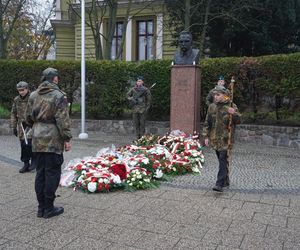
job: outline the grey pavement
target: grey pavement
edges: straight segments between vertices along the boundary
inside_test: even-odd
[[[204,148],[206,162],[200,176],[187,175],[174,178],[157,189],[129,193],[120,191],[104,194],[86,194],[67,188],[58,188],[56,204],[64,206],[66,212],[58,217],[45,220],[36,217],[37,204],[34,191],[34,173],[18,174],[21,164],[19,160],[20,149],[18,140],[11,136],[0,136],[0,249],[169,249],[231,249],[278,249],[283,250],[300,249],[300,161],[299,150],[248,144],[236,144],[232,158],[231,187],[222,194],[211,191],[217,171],[217,160],[212,150]],[[131,136],[119,137],[102,134],[93,134],[93,138],[85,141],[73,140],[73,151],[65,154],[65,163],[72,159],[96,154],[98,150],[111,144],[120,145],[128,144],[133,140]]]

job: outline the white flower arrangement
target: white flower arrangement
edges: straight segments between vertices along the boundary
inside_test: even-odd
[[[139,146],[133,145],[127,146],[117,149],[111,149],[104,151],[96,157],[87,157],[82,160],[78,159],[73,161],[73,165],[69,164],[67,171],[73,171],[74,173],[65,176],[70,176],[68,180],[69,185],[72,185],[75,189],[79,189],[85,192],[99,192],[110,191],[111,189],[123,187],[132,190],[149,188],[157,186],[157,179],[166,180],[168,174],[175,175],[189,173],[199,174],[204,162],[204,158],[199,141],[184,137],[182,133],[175,135],[167,135],[155,142],[152,137],[148,137],[155,143],[149,145],[146,140],[142,140],[145,146]]]

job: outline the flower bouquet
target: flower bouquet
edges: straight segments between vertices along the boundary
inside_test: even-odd
[[[127,176],[127,178],[125,182],[125,190],[130,191],[134,191],[139,189],[143,189],[154,188],[158,187],[159,183],[156,181],[152,179],[151,175],[146,169],[139,167],[134,167]]]
[[[66,186],[72,186],[75,190],[79,190],[90,193],[114,191],[114,190],[123,189],[131,191],[139,189],[153,188],[159,185],[158,180],[168,180],[168,175],[176,175],[190,173],[199,174],[204,162],[204,158],[199,140],[195,136],[188,137],[180,131],[176,131],[161,137],[149,135],[143,137],[135,143],[137,145],[128,145],[118,148],[113,147],[100,149],[96,157],[90,157],[79,160],[71,161],[65,169],[62,178],[61,185]]]

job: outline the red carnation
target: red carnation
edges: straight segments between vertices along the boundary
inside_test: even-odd
[[[123,180],[127,178],[127,173],[126,168],[124,164],[115,164],[111,166],[110,169],[111,170],[113,174],[118,175],[119,175],[121,180]]]

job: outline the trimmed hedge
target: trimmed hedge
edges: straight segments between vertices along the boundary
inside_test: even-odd
[[[283,119],[279,116],[283,111],[290,112],[299,110],[300,82],[300,53],[259,57],[253,58],[225,58],[207,59],[201,61],[202,73],[202,116],[204,116],[206,108],[204,101],[209,90],[214,87],[219,75],[224,75],[228,82],[233,74],[236,79],[236,86],[234,94],[234,100],[243,112],[253,113],[250,120],[254,121],[261,118],[262,113],[275,112],[277,120]],[[151,91],[153,99],[150,114],[151,119],[169,120],[170,98],[170,79],[171,61],[166,60],[148,61],[138,63],[117,61],[86,61],[86,73],[88,85],[86,89],[87,95],[87,110],[89,118],[103,119],[120,118],[128,111],[125,95],[137,75],[144,75],[145,83],[148,87],[157,82],[156,86]],[[73,102],[73,92],[80,87],[80,61],[12,61],[0,60],[0,82],[1,86],[0,101],[1,105],[9,109],[13,99],[17,94],[15,86],[19,81],[24,80],[32,84],[33,89],[37,87],[40,82],[41,72],[48,67],[53,67],[58,69],[61,75],[60,87],[66,92],[71,103]]]

